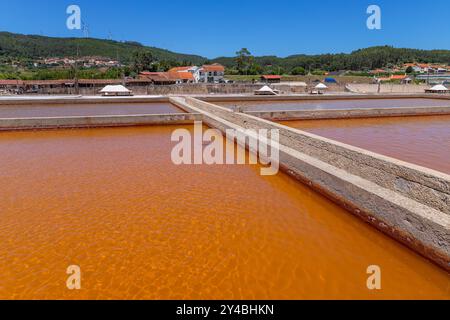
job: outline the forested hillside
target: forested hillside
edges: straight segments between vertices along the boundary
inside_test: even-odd
[[[201,64],[207,59],[202,57],[194,55],[175,53],[167,50],[151,47],[147,47],[135,42],[120,42],[108,40],[85,38],[56,38],[32,35],[23,35],[4,32],[0,32],[0,57],[4,58],[27,59],[34,59],[54,57],[65,57],[84,56],[97,56],[108,57],[112,59],[119,59],[122,63],[127,63],[131,62],[133,55],[136,51],[143,51],[150,52],[153,57],[158,60],[164,60],[180,62],[188,61],[194,64]]]
[[[281,58],[273,56],[259,57],[254,57],[249,60],[257,69],[260,68],[266,69],[269,65],[275,71],[279,68],[288,73],[295,68],[303,68],[306,70],[323,70],[327,71],[350,70],[358,71],[382,68],[409,62],[428,63],[439,63],[450,64],[450,50],[424,50],[395,48],[388,46],[381,46],[363,49],[355,51],[349,54],[333,54],[311,55],[293,55],[285,58]],[[239,69],[237,63],[236,58],[230,58],[225,57],[215,59],[214,61],[222,64],[229,68]]]

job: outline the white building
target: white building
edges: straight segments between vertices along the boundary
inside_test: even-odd
[[[196,66],[176,67],[169,70],[168,73],[172,75],[176,74],[180,76],[182,75],[187,79],[186,75],[188,74],[192,75],[192,82],[197,83],[218,83],[224,81],[225,69],[222,65],[218,64],[214,64],[212,65],[204,65],[201,67]]]
[[[225,74],[225,67],[221,65],[216,63],[216,64],[202,66],[199,71],[199,82],[206,83],[216,83],[223,82]]]

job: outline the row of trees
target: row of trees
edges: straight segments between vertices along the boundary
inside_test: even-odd
[[[129,71],[133,73],[138,74],[143,71],[158,72],[163,72],[167,71],[172,68],[182,66],[189,66],[193,65],[193,62],[186,60],[179,62],[175,60],[165,59],[158,59],[153,56],[150,51],[135,51],[131,58],[131,61],[128,67]]]
[[[246,47],[238,51],[235,58],[219,58],[214,61],[221,63],[227,67],[230,73],[245,75],[255,75],[263,73],[272,74],[289,73],[293,75],[303,75],[309,73],[320,73],[344,70],[357,71],[366,71],[381,68],[386,68],[398,66],[408,62],[427,63],[442,63],[450,65],[450,51],[446,50],[429,50],[401,49],[388,46],[380,46],[355,51],[349,54],[296,55],[285,58],[281,58],[273,56],[259,57],[254,57]]]
[[[300,66],[293,68],[289,70],[280,64],[274,63],[266,58],[265,64],[261,64],[265,62],[261,60],[260,62],[261,58],[255,58],[247,48],[243,48],[236,52],[236,56],[234,60],[234,65],[228,67],[228,74],[247,75],[274,74],[284,74],[289,73],[293,75],[304,75],[307,73],[305,68]]]

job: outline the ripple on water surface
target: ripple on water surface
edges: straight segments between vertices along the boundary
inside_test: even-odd
[[[0,298],[135,299],[236,299],[371,298],[450,298],[449,275],[434,265],[378,232],[316,193],[283,174],[272,177],[260,177],[258,166],[174,166],[170,160],[172,127],[127,128],[0,133],[0,196]],[[371,292],[366,289],[366,268],[374,263],[382,268],[383,291]],[[66,268],[70,265],[80,265],[82,272],[82,291],[66,290]]]
[[[450,175],[450,116],[442,116],[379,118],[363,119],[328,120],[286,121],[281,123],[291,127],[303,130],[348,144],[401,160],[433,169]]]

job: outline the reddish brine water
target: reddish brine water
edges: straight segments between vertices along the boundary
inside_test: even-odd
[[[440,99],[357,99],[351,100],[307,100],[285,101],[253,101],[231,102],[220,102],[215,104],[227,107],[241,106],[247,111],[284,111],[307,110],[347,109],[376,108],[424,107],[443,106],[450,106],[450,100]]]
[[[184,113],[184,111],[177,107],[169,103],[130,103],[110,104],[101,103],[97,104],[68,104],[26,105],[0,106],[0,118],[17,118],[40,117],[53,117],[76,116],[129,115],[138,114],[159,114]]]
[[[260,167],[244,165],[212,166],[175,166],[170,157],[173,145],[170,141],[171,132],[178,127],[149,127],[0,133],[0,289],[0,299],[319,299],[372,299],[399,298],[450,299],[450,277],[448,273],[368,225],[315,192],[282,173],[269,177],[260,176]],[[367,268],[371,265],[381,266],[382,291],[367,290]],[[68,265],[78,265],[81,269],[81,290],[69,291],[66,286]],[[184,126],[190,132],[193,126]]]
[[[376,118],[333,120],[286,121],[281,123],[291,127],[303,130],[348,144],[366,149],[374,152],[450,174],[450,116],[442,116]]]

